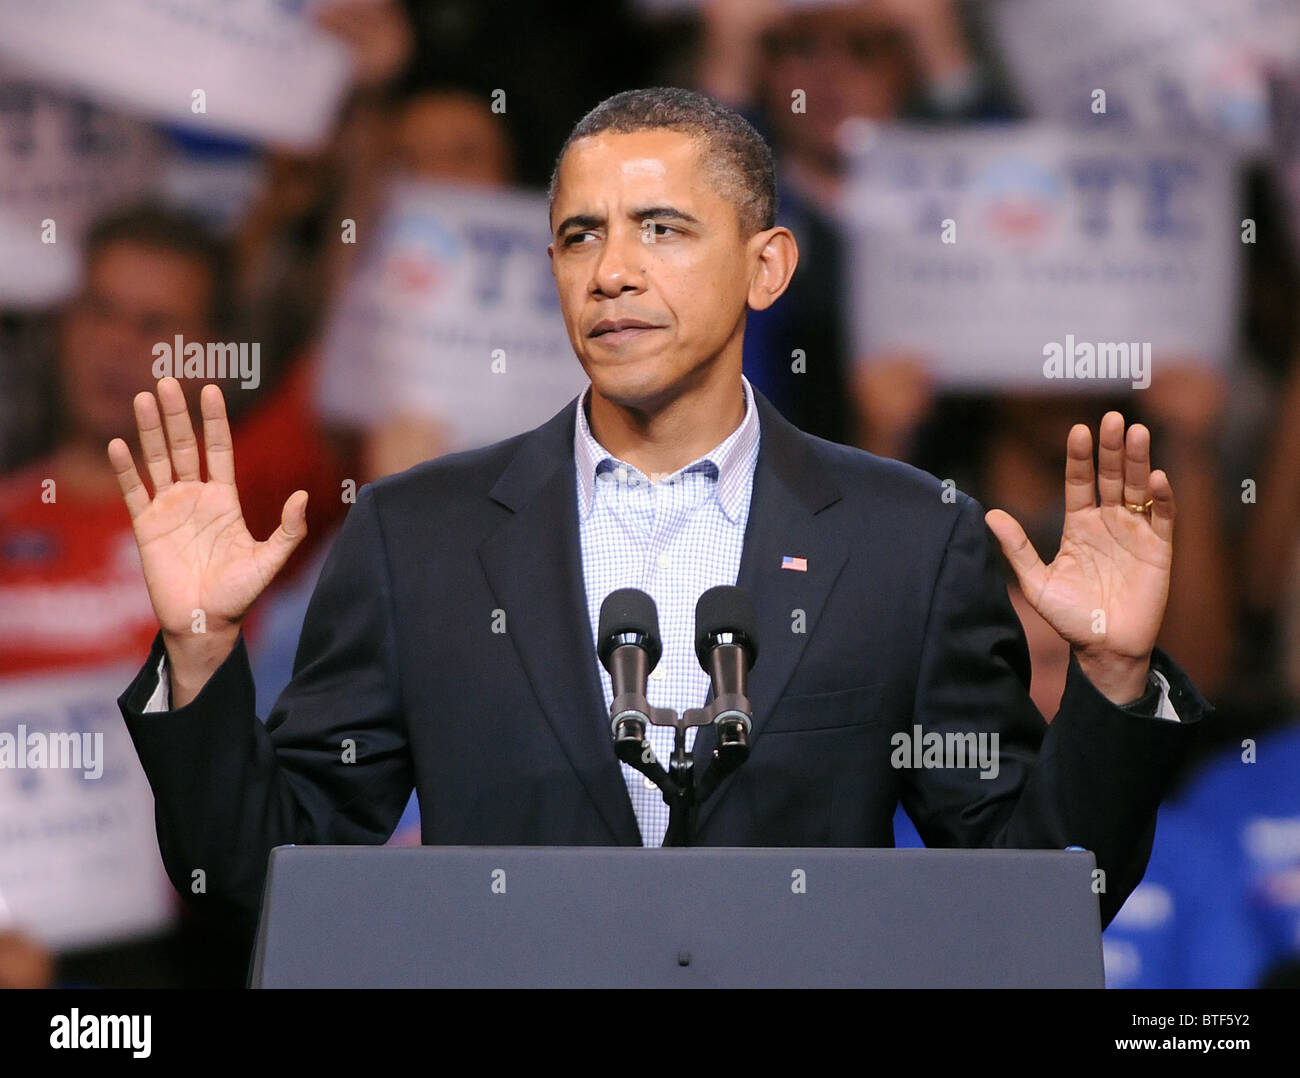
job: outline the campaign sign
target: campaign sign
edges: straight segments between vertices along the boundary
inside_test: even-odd
[[[0,0],[0,54],[41,78],[82,91],[96,99],[134,109],[161,120],[197,125],[207,131],[306,149],[326,138],[350,81],[351,61],[344,44],[313,23],[307,0],[104,0]]]
[[[165,930],[174,920],[176,896],[165,876],[156,840],[153,797],[115,700],[136,672],[121,667],[104,671],[0,679],[0,889],[12,924],[54,949],[91,946]]]
[[[79,263],[79,243],[84,227],[103,210],[151,191],[163,157],[160,142],[146,125],[108,112],[83,100],[53,93],[25,79],[0,76],[0,308],[39,306],[60,302],[75,288]]]
[[[1079,0],[998,0],[991,6],[992,24],[999,50],[1032,115],[1073,125],[1111,125],[1172,134],[1200,134],[1225,141],[1245,153],[1266,151],[1269,135],[1268,71],[1300,59],[1300,6],[1292,0]]]
[[[448,184],[402,183],[393,188],[374,237],[366,241],[357,266],[338,303],[326,335],[319,393],[324,414],[349,424],[369,426],[398,414],[430,417],[450,432],[454,449],[481,446],[529,429],[548,419],[588,384],[568,339],[546,250],[550,238],[546,198],[541,193],[491,190]]]
[[[1172,360],[1224,366],[1233,354],[1240,232],[1230,158],[1213,147],[1153,136],[1142,140],[1028,124],[957,130],[874,129],[851,142],[852,176],[841,207],[852,244],[849,297],[855,352],[859,359],[899,352],[921,355],[938,381],[950,387],[1105,391],[1149,386],[1151,363]]]

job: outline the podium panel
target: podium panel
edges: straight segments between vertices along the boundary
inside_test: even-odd
[[[251,987],[888,987],[1104,987],[1098,900],[1091,888],[1093,854],[1081,851],[911,850],[817,848],[368,847],[287,846],[273,849],[250,980]]]

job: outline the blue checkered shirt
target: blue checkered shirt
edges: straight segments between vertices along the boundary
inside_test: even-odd
[[[664,653],[649,680],[647,694],[650,705],[682,711],[705,704],[711,684],[694,651],[694,607],[700,595],[711,587],[737,583],[760,437],[759,421],[749,382],[742,376],[746,415],[738,428],[711,452],[652,484],[644,473],[608,453],[592,436],[585,412],[589,387],[579,403],[575,428],[575,455],[581,553],[593,645],[597,639],[600,607],[606,597],[618,588],[635,587],[647,592],[657,604]],[[658,788],[635,769],[620,763],[644,846],[662,846],[670,813]],[[659,761],[667,768],[673,745],[673,728],[651,725],[648,735]],[[612,681],[602,665],[599,672],[607,702],[612,700]],[[687,748],[693,747],[695,729],[688,731]]]

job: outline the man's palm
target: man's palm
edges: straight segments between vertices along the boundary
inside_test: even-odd
[[[158,398],[143,392],[134,401],[142,454],[156,492],[151,500],[125,442],[116,438],[107,448],[131,517],[151,601],[164,634],[176,636],[195,631],[218,632],[236,626],[282,566],[305,533],[305,492],[295,492],[284,505],[281,525],[267,541],[256,542],[245,525],[235,488],[231,439],[222,396],[215,386],[205,387],[201,397],[208,475],[206,482],[199,478],[199,453],[183,393],[176,379],[164,379],[158,383]]]
[[[1058,554],[1049,566],[1041,562],[1020,525],[1003,510],[992,510],[986,518],[1016,573],[1025,599],[1076,651],[1108,654],[1120,659],[1141,660],[1150,655],[1163,618],[1172,562],[1173,496],[1167,475],[1150,471],[1148,431],[1139,425],[1130,428],[1126,440],[1123,417],[1113,411],[1102,418],[1097,466],[1094,474],[1091,432],[1082,424],[1071,429],[1067,445],[1065,525]],[[1150,517],[1127,506],[1142,505],[1151,500]]]

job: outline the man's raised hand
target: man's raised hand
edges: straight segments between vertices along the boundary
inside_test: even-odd
[[[1101,421],[1095,473],[1091,430],[1079,423],[1068,435],[1065,483],[1065,523],[1059,552],[1050,565],[1042,563],[1019,523],[1004,510],[992,510],[985,516],[1018,578],[1025,599],[1071,645],[1085,675],[1111,701],[1122,704],[1141,697],[1168,595],[1175,509],[1172,489],[1166,473],[1150,469],[1150,435],[1146,427],[1136,424],[1126,430],[1121,414],[1109,411]]]
[[[129,512],[151,601],[163,634],[171,670],[173,708],[189,702],[235,645],[241,621],[305,535],[306,491],[294,491],[283,507],[280,526],[265,542],[255,541],[245,525],[235,484],[232,441],[222,393],[216,385],[204,386],[200,397],[208,478],[201,481],[199,449],[180,384],[172,377],[158,382],[157,395],[144,391],[135,397],[134,408],[142,456],[155,492],[151,499],[124,439],[109,442],[108,454]]]

